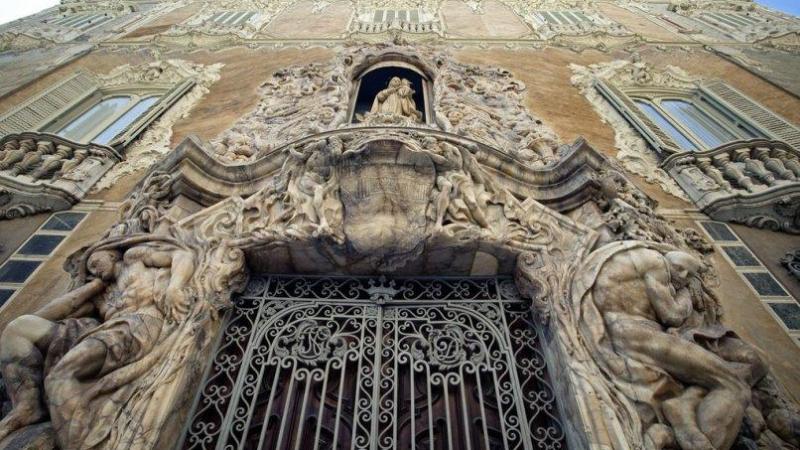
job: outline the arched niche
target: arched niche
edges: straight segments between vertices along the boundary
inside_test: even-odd
[[[409,81],[414,92],[413,99],[417,110],[422,113],[421,124],[433,123],[432,94],[433,96],[432,73],[421,65],[408,58],[396,58],[391,55],[384,55],[381,59],[367,64],[355,70],[349,117],[351,123],[360,123],[364,114],[369,112],[378,93],[387,88],[392,78],[396,77]]]

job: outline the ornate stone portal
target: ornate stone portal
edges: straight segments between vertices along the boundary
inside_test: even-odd
[[[609,167],[571,175],[591,181],[562,214],[530,198],[522,202],[504,187],[510,177],[489,168],[486,148],[447,131],[421,127],[402,133],[387,128],[353,125],[281,147],[281,166],[272,180],[245,198],[233,192],[217,203],[178,168],[187,154],[179,153],[150,174],[125,204],[118,224],[102,239],[72,258],[77,288],[31,315],[20,317],[7,327],[0,343],[0,365],[15,407],[0,425],[2,435],[22,436],[25,426],[49,420],[60,448],[149,449],[173,445],[190,403],[232,296],[242,290],[249,274],[289,272],[404,275],[469,275],[479,272],[514,274],[519,293],[532,300],[570,448],[726,449],[749,442],[764,448],[797,443],[797,408],[782,401],[759,353],[719,323],[720,310],[710,286],[714,278],[707,259],[710,248],[694,233],[674,229],[652,211],[652,203]],[[240,166],[208,165],[208,174],[232,171],[245,181],[271,160],[265,157]],[[525,164],[510,160],[516,172],[532,171]],[[237,126],[238,135],[255,135],[260,131]],[[554,180],[563,164],[546,169]],[[438,98],[457,100],[451,91]],[[459,84],[439,89],[464,90]],[[469,68],[479,78],[480,68]]]

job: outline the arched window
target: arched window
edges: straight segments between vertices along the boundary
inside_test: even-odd
[[[666,155],[686,151],[708,151],[736,141],[756,139],[778,140],[796,148],[800,148],[800,129],[730,86],[720,81],[698,82],[686,79],[681,87],[672,86],[632,84],[615,84],[605,80],[597,79],[594,86],[612,105],[642,136],[659,154]],[[678,79],[680,75],[671,74]]]
[[[705,112],[692,103],[682,100],[664,100],[660,103],[666,111],[699,138],[703,145],[708,148],[713,148],[725,143],[739,139],[740,137],[727,130],[725,126],[711,117]]]
[[[56,134],[64,138],[83,144],[91,142],[104,145],[111,145],[115,138],[142,118],[162,97],[158,95],[151,95],[142,97],[138,95],[113,95],[96,102],[87,107],[85,103],[77,106],[73,111],[81,111],[66,121],[58,121],[47,127],[46,131]]]
[[[655,97],[648,98],[634,98],[634,102],[641,112],[645,115],[677,144],[681,150],[692,151],[701,151],[716,148],[724,144],[739,140],[767,136],[738,119],[731,113],[714,105],[701,95],[688,98]]]
[[[365,121],[370,113],[379,112],[390,114],[394,113],[408,117],[413,115],[409,110],[414,108],[417,112],[415,121],[419,123],[431,123],[430,94],[431,90],[429,78],[420,70],[411,64],[400,62],[386,62],[374,65],[360,75],[358,80],[352,108],[351,121],[356,123]]]
[[[652,121],[665,132],[684,150],[689,150],[693,151],[697,150],[696,146],[681,132],[652,104],[645,100],[638,99],[634,100],[638,108]]]
[[[130,126],[150,109],[154,105],[158,102],[159,97],[155,96],[151,96],[141,100],[116,120],[91,141],[105,145],[109,144],[115,137]]]

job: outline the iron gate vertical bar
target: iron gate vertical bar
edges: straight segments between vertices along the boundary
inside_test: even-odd
[[[506,348],[505,357],[508,364],[511,381],[512,392],[516,400],[517,407],[520,425],[520,435],[525,450],[533,450],[530,435],[524,431],[530,431],[529,428],[523,393],[521,391],[521,385],[518,377],[516,364],[513,358],[513,347],[510,341],[510,329],[508,324],[503,300],[499,284],[496,277],[494,280],[497,299],[497,305],[499,309],[498,314],[502,323],[501,330],[505,331],[502,334],[503,344]]]
[[[221,431],[215,448],[218,450],[223,450],[225,446],[225,442],[230,433],[230,425],[233,419],[233,414],[240,399],[243,381],[246,375],[245,363],[250,361],[253,350],[253,343],[258,332],[265,306],[268,302],[263,301],[272,283],[272,277],[268,277],[265,289],[258,307],[258,312],[253,322],[253,327],[250,333],[249,340],[241,361],[242,366],[238,375],[231,394],[231,403],[228,407],[224,419],[220,428]]]
[[[371,430],[369,434],[370,440],[370,450],[377,450],[377,443],[380,405],[380,374],[383,337],[382,325],[383,323],[384,307],[378,304],[377,309],[375,340],[375,352],[373,370],[373,396],[372,415]]]

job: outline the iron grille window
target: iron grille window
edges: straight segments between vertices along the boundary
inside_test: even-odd
[[[543,22],[553,25],[577,25],[583,23],[592,23],[591,19],[581,12],[579,11],[571,11],[566,10],[562,11],[544,11],[537,13]]]
[[[111,20],[113,17],[106,13],[80,13],[62,16],[54,19],[47,20],[46,23],[82,30],[86,30]]]
[[[252,280],[245,293],[236,299],[181,444],[184,449],[330,449],[440,449],[504,449],[566,448],[564,434],[536,328],[527,302],[520,299],[512,280],[503,278],[433,279],[392,279],[271,276]]]
[[[763,21],[747,14],[741,13],[713,12],[709,12],[707,13],[703,13],[701,16],[705,21],[720,25],[735,30],[750,26],[757,25]]]
[[[252,11],[226,11],[216,13],[209,17],[208,22],[218,26],[234,28],[243,26],[257,14]]]

